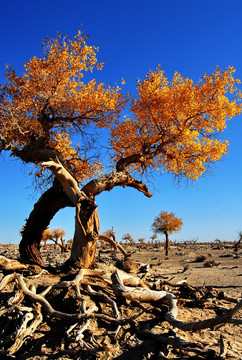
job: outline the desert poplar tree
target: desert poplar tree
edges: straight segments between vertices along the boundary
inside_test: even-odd
[[[113,86],[97,81],[94,76],[104,66],[97,59],[98,48],[88,44],[89,39],[79,31],[73,40],[59,34],[53,39],[48,38],[43,43],[43,55],[39,57],[35,56],[24,64],[24,72],[18,75],[13,67],[7,67],[5,84],[0,84],[0,151],[8,151],[16,158],[32,166],[30,174],[35,177],[38,188],[43,184],[46,186],[28,218],[23,231],[19,249],[22,260],[34,262],[43,265],[43,260],[39,249],[43,231],[48,227],[51,220],[59,210],[68,206],[76,207],[75,230],[69,263],[76,266],[88,268],[94,263],[99,233],[99,221],[96,198],[101,192],[112,190],[115,186],[131,187],[149,197],[152,195],[143,180],[143,175],[149,176],[153,172],[170,172],[178,178],[198,179],[214,162],[219,161],[228,151],[228,141],[219,139],[218,134],[225,129],[227,120],[240,113],[240,92],[238,88],[239,81],[234,77],[235,68],[229,67],[224,70],[218,68],[210,75],[206,74],[196,83],[176,72],[170,82],[159,66],[137,82],[137,93],[133,95],[123,93],[122,84]],[[123,109],[127,109],[126,115],[120,116]],[[98,140],[105,139],[105,144]]]
[[[155,219],[152,225],[152,228],[155,233],[160,233],[165,235],[165,255],[168,256],[169,242],[169,234],[171,234],[176,231],[180,231],[182,228],[183,223],[181,219],[177,218],[173,212],[169,213],[165,211],[161,211],[159,215]]]

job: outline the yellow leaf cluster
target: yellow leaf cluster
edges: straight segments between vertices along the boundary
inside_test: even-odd
[[[47,39],[43,44],[45,55],[41,58],[34,57],[24,65],[25,73],[21,76],[17,76],[14,69],[9,68],[6,74],[7,84],[1,86],[1,93],[5,95],[1,100],[1,127],[4,134],[21,146],[27,143],[31,135],[48,138],[52,129],[56,130],[61,126],[67,128],[86,126],[90,121],[94,121],[97,127],[109,127],[119,114],[125,103],[119,87],[106,86],[104,83],[98,82],[94,79],[84,83],[84,73],[92,72],[94,68],[101,69],[104,64],[98,63],[96,57],[98,48],[86,44],[87,37],[82,36],[80,31],[73,40],[68,40],[66,36],[59,35],[56,39]]]
[[[236,85],[240,82],[233,78],[234,68],[230,67],[222,72],[218,67],[213,74],[209,76],[205,74],[199,82],[194,84],[192,80],[182,77],[179,73],[175,73],[170,83],[160,68],[149,72],[143,82],[139,81],[137,87],[138,93],[137,98],[131,101],[131,110],[133,117],[125,118],[122,123],[112,129],[110,142],[113,147],[115,154],[114,159],[116,161],[122,158],[126,158],[136,154],[135,163],[130,162],[130,166],[141,171],[145,168],[150,167],[157,169],[162,168],[178,175],[183,175],[196,180],[206,169],[208,164],[220,159],[227,151],[228,142],[214,139],[215,134],[225,129],[227,120],[240,113],[241,109],[240,101],[241,95]]]
[[[154,71],[150,71],[143,81],[138,81],[136,97],[130,99],[129,116],[120,120],[120,114],[127,104],[127,96],[123,95],[119,86],[112,87],[89,77],[93,71],[102,69],[104,63],[98,63],[97,58],[98,47],[87,45],[87,38],[79,31],[72,40],[59,34],[55,39],[47,39],[43,43],[44,54],[41,58],[35,57],[25,63],[23,76],[17,76],[15,70],[8,67],[6,75],[6,85],[0,85],[0,131],[5,144],[15,144],[20,151],[32,144],[37,152],[41,143],[43,149],[53,150],[68,162],[74,174],[80,182],[102,172],[102,164],[98,161],[91,161],[81,153],[81,149],[72,145],[71,137],[79,135],[81,143],[89,128],[94,134],[104,128],[108,137],[110,134],[111,156],[113,162],[126,159],[125,168],[130,171],[145,171],[149,168],[167,170],[177,175],[195,179],[204,173],[210,163],[219,160],[227,152],[228,142],[215,139],[216,133],[225,130],[227,120],[241,112],[241,94],[237,87],[239,81],[233,77],[235,69],[229,66],[224,72],[218,68],[210,75],[205,74],[197,84],[176,72],[170,82],[159,67]]]
[[[44,52],[42,58],[34,57],[24,65],[24,72],[22,76],[18,76],[13,68],[8,67],[6,75],[6,85],[0,85],[0,129],[5,143],[13,143],[21,149],[41,139],[44,148],[57,150],[66,159],[70,159],[70,164],[73,168],[78,179],[83,180],[101,171],[102,167],[98,161],[88,162],[86,158],[79,154],[77,149],[72,148],[70,139],[73,134],[80,134],[80,139],[89,123],[94,128],[109,128],[117,119],[126,102],[119,86],[112,87],[89,78],[94,69],[101,70],[104,64],[97,62],[97,54],[98,48],[87,44],[87,38],[79,31],[73,40],[59,34],[55,39],[47,39],[43,43]],[[88,81],[84,81],[87,72],[89,74]],[[37,171],[36,176],[41,174]]]
[[[52,239],[53,234],[51,230],[47,229],[45,229],[42,234],[42,240],[44,241],[48,241],[46,240]]]

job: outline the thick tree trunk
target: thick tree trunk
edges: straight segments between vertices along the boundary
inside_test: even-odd
[[[19,246],[19,250],[21,259],[25,262],[32,262],[43,266],[44,262],[40,252],[40,244],[42,236],[43,231],[47,228],[51,220],[54,216],[59,210],[68,206],[73,206],[72,202],[71,202],[62,189],[60,184],[55,179],[53,186],[44,193],[43,194],[35,205],[29,217],[26,221],[26,223],[22,232],[22,239]]]
[[[66,265],[71,267],[88,268],[92,265],[95,259],[97,242],[99,237],[99,219],[97,210],[97,206],[95,203],[94,196],[88,195],[84,192],[80,190],[76,181],[66,169],[59,163],[53,161],[43,162],[42,164],[50,169],[55,175],[69,199],[76,208],[75,227],[75,232],[72,247],[71,255]]]
[[[142,192],[150,198],[151,194],[146,185],[141,182],[134,179],[126,172],[114,172],[93,180],[87,184],[80,190],[76,181],[68,171],[63,166],[60,162],[52,161],[45,162],[42,162],[42,166],[49,168],[55,175],[61,184],[63,189],[70,200],[76,208],[75,231],[72,249],[70,258],[66,265],[66,266],[88,268],[93,264],[95,259],[97,242],[99,238],[99,220],[96,203],[95,202],[95,196],[99,194],[103,191],[111,190],[114,186],[130,186]]]
[[[97,209],[95,204],[92,200],[79,200],[76,206],[75,231],[71,254],[69,261],[76,267],[84,268],[88,268],[94,263],[95,259],[96,252],[97,242],[99,238],[99,218]]]

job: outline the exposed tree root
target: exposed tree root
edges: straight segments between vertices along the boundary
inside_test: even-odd
[[[181,350],[187,355],[194,353],[205,359],[211,355],[211,349],[202,341],[189,341],[178,335],[172,328],[195,332],[195,331],[207,328],[218,328],[228,322],[234,325],[242,325],[242,320],[234,317],[242,306],[241,298],[232,309],[222,307],[223,314],[201,321],[185,322],[177,318],[178,310],[177,301],[180,297],[164,290],[151,290],[152,284],[146,282],[137,276],[131,275],[119,270],[109,273],[99,270],[82,269],[71,279],[60,280],[45,287],[38,288],[38,281],[51,276],[46,270],[39,278],[29,276],[27,278],[20,274],[12,273],[3,277],[0,283],[1,296],[0,319],[0,355],[7,357],[17,354],[20,358],[24,351],[26,339],[33,344],[41,326],[49,322],[53,327],[56,322],[62,324],[59,328],[62,333],[61,345],[56,356],[80,357],[87,360],[93,355],[100,352],[109,354],[106,358],[111,359],[112,350],[122,340],[128,347],[130,342],[137,343],[141,341],[153,341],[159,352],[164,345],[167,352]],[[181,292],[186,291],[194,300],[194,294],[201,300],[210,304],[206,297],[206,289],[199,289],[184,282],[177,284],[169,284]],[[223,337],[220,337],[217,355],[213,352],[213,359],[222,359],[226,354],[226,344]],[[165,332],[161,330],[157,333],[156,325],[164,323],[169,331]],[[65,311],[66,298],[72,305],[68,305],[69,312]],[[56,297],[63,300],[55,300]]]

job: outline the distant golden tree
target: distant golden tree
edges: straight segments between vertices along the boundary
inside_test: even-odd
[[[55,242],[56,246],[60,246],[62,251],[69,251],[68,246],[65,242],[64,237],[66,233],[64,229],[57,228],[55,229],[47,229],[43,231],[41,241],[44,242],[44,247],[46,247],[46,244],[48,240],[51,240]],[[61,243],[59,243],[59,238],[61,241]]]
[[[169,234],[171,234],[176,231],[180,231],[182,228],[183,223],[181,219],[177,218],[173,212],[169,213],[165,211],[161,211],[159,216],[156,217],[152,225],[152,228],[155,233],[160,233],[164,234],[166,239],[165,242],[165,255],[168,256],[169,240]]]
[[[54,240],[56,244],[60,246],[63,252],[67,247],[66,243],[65,245],[64,237],[66,234],[65,230],[64,229],[56,228],[58,229],[54,229],[52,235]],[[61,243],[60,245],[59,240],[60,238]]]
[[[53,235],[52,230],[46,229],[45,229],[42,234],[42,236],[41,241],[44,242],[44,247],[46,247],[46,244],[48,240],[52,240],[53,239]]]

